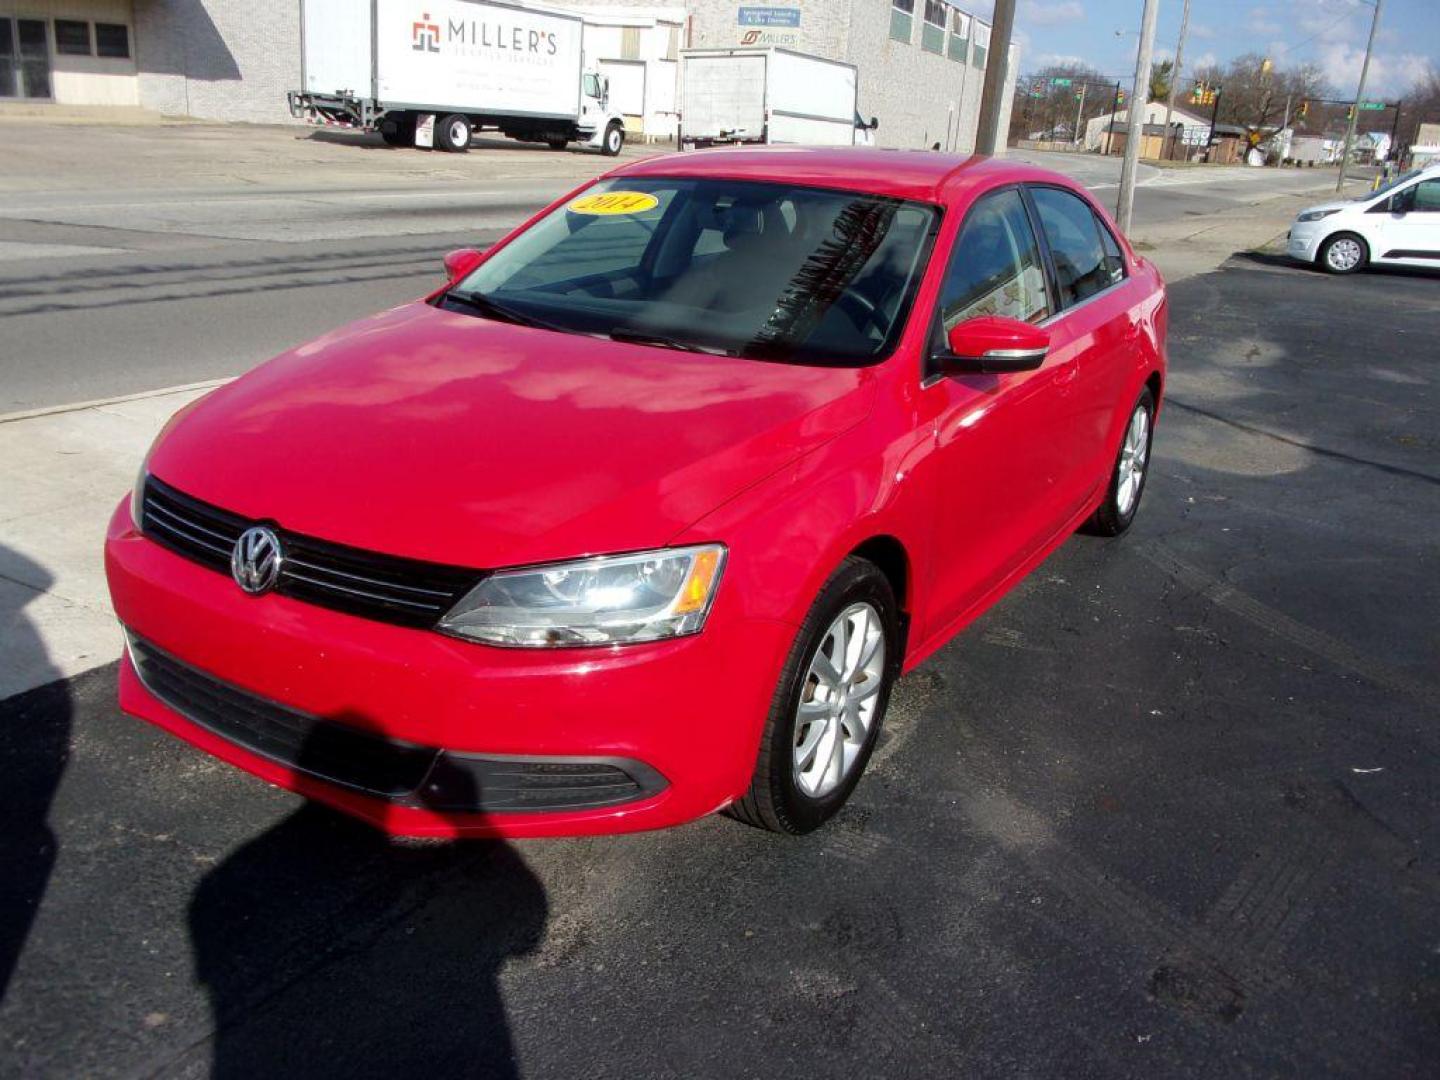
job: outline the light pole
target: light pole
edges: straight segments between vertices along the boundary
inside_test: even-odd
[[[989,52],[985,72],[978,120],[975,153],[992,156],[996,151],[1001,106],[1006,80],[1014,18],[1015,0],[995,0]]]
[[[1127,138],[1124,150],[1117,207],[1117,223],[1122,231],[1128,234],[1133,206],[1135,179],[1149,95],[1149,78],[1159,0],[1145,0],[1137,54],[1134,87],[1129,108]]]
[[[1351,114],[1347,128],[1336,188],[1337,193],[1343,192],[1346,170],[1356,131],[1359,113],[1363,102],[1364,91],[1383,0],[1373,0],[1374,12],[1354,105],[1351,110]]]
[[[1191,4],[1191,0],[1184,0],[1181,24],[1172,69],[1166,107],[1164,136],[1162,140],[1162,151],[1167,159],[1172,156],[1166,148],[1170,145],[1172,116],[1177,87],[1180,80],[1182,62]]]

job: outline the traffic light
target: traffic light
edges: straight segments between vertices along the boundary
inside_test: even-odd
[[[1217,90],[1204,83],[1197,83],[1191,92],[1190,100],[1193,105],[1210,105],[1215,103]]]
[[[1127,98],[1126,92],[1123,89],[1118,92],[1117,100],[1118,105],[1122,107],[1126,104]]]
[[[1310,104],[1309,99],[1303,99],[1297,114],[1298,118],[1303,119],[1307,117]]]
[[[1353,105],[1347,106],[1346,113],[1346,120],[1348,121],[1354,118],[1355,114],[1355,106]]]

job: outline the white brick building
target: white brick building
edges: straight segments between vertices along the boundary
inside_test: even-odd
[[[880,119],[876,142],[883,146],[971,150],[989,47],[989,27],[944,0],[785,0],[784,6],[762,6],[736,0],[695,0],[667,5],[601,0],[559,0],[550,4],[588,12],[587,60],[610,76],[612,89],[632,131],[671,138],[675,125],[677,56],[679,48],[775,44],[855,64],[859,73],[859,107],[862,115]],[[285,92],[300,87],[300,0],[0,0],[0,100],[52,101],[60,104],[139,106],[166,114],[223,120],[288,122]],[[1017,60],[1012,53],[1000,130],[1007,131]]]

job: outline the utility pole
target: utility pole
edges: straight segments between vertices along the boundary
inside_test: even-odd
[[[1083,115],[1085,97],[1088,83],[1082,81],[1078,101],[1076,119],[1072,134],[1074,137],[1071,141],[1077,144],[1080,142],[1080,127]]]
[[[1221,97],[1223,93],[1223,87],[1217,87],[1214,95],[1211,120],[1208,134],[1205,159],[1208,164],[1212,159],[1215,138],[1215,131],[1218,118],[1218,111]]]
[[[996,0],[979,114],[976,147],[976,154],[992,155],[996,152],[1001,107],[1006,80],[1014,18],[1015,0]]]
[[[1162,149],[1167,160],[1172,157],[1173,146],[1171,132],[1172,116],[1177,87],[1180,80],[1182,60],[1192,0],[1184,0],[1181,24],[1172,69],[1165,116],[1165,137],[1162,143]]]
[[[1343,192],[1346,175],[1346,170],[1355,136],[1360,109],[1363,102],[1365,85],[1382,7],[1384,0],[1373,0],[1374,12],[1354,105],[1347,128],[1336,188],[1337,193]]]
[[[1104,156],[1110,156],[1114,128],[1119,107],[1121,88],[1121,82],[1116,80],[1109,121],[1106,132]]]
[[[1128,114],[1128,134],[1124,150],[1117,207],[1117,223],[1122,231],[1128,234],[1133,206],[1135,180],[1149,94],[1150,71],[1159,0],[1145,0],[1136,63],[1134,86]]]
[[[1287,156],[1292,140],[1285,140],[1285,132],[1289,127],[1290,116],[1293,94],[1287,93],[1284,115],[1280,131],[1276,137],[1285,141],[1283,147],[1277,155],[1277,164]]]

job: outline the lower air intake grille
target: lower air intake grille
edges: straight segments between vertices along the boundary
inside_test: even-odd
[[[212,677],[131,633],[129,641],[131,659],[143,685],[164,704],[197,725],[260,756],[325,781],[404,805],[459,812],[571,811],[616,806],[654,795],[667,787],[663,776],[644,763],[627,759],[525,759],[464,754],[396,740],[300,712]]]

